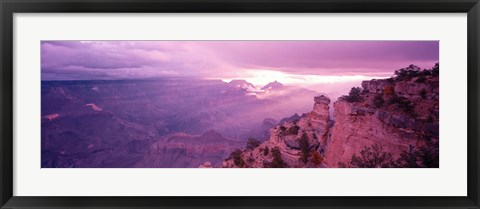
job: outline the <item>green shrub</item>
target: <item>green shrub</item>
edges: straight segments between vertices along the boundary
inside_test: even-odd
[[[385,101],[384,100],[382,95],[381,94],[377,94],[373,99],[372,102],[374,106],[378,108],[382,107]]]
[[[283,161],[281,153],[278,147],[275,147],[271,149],[272,154],[273,158],[272,162],[268,164],[269,165],[265,167],[278,168],[283,168],[287,167],[287,164]]]
[[[390,168],[394,167],[403,168],[418,168],[422,167],[431,168],[439,168],[439,161],[438,142],[427,142],[427,144],[421,147],[417,151],[413,145],[409,145],[409,150],[401,153],[399,158],[393,161],[391,154],[383,151],[383,147],[376,144],[370,147],[364,147],[360,152],[360,156],[353,154],[350,163],[340,162],[338,164],[339,168],[340,167],[375,168],[384,167]]]
[[[397,105],[397,107],[403,110],[406,114],[413,115],[415,114],[414,110],[414,106],[407,98],[395,95],[392,95],[388,100],[388,105]]]
[[[427,145],[426,146],[422,146],[419,151],[419,156],[422,163],[422,167],[433,168],[438,168],[439,166],[439,150],[438,143],[427,143]]]
[[[266,146],[263,150],[263,155],[266,156],[269,154],[269,148],[267,147]]]
[[[432,70],[432,75],[439,75],[439,63],[438,62],[432,67],[431,72]]]
[[[239,168],[245,167],[246,164],[241,155],[242,153],[242,151],[238,149],[236,150],[235,151],[231,153],[230,158],[231,159],[233,159],[234,164],[239,167],[241,167]]]
[[[351,103],[353,102],[357,102],[362,101],[362,98],[360,94],[361,94],[362,90],[360,87],[352,87],[349,93],[349,95],[345,96],[346,101]]]
[[[438,143],[428,142],[427,145],[423,146],[416,150],[413,145],[409,145],[409,152],[403,151],[400,156],[397,160],[398,167],[409,168],[419,168],[423,167],[430,168],[439,168],[439,160]]]
[[[399,80],[406,80],[419,75],[421,70],[418,66],[412,64],[407,67],[408,68],[403,68],[395,71],[396,79]]]
[[[250,164],[254,163],[255,160],[252,153],[251,152],[248,158],[247,157],[247,162]]]
[[[287,130],[287,134],[290,135],[297,135],[300,128],[298,125],[295,125],[291,127]]]
[[[360,157],[353,153],[350,164],[352,167],[365,168],[391,167],[395,166],[394,165],[391,153],[388,153],[383,151],[383,147],[377,144],[374,144],[374,145],[370,147],[366,147],[366,145],[360,152]]]
[[[306,133],[303,133],[300,139],[299,140],[299,148],[300,146],[301,155],[300,159],[303,163],[307,163],[308,161],[309,153],[309,149],[310,145],[308,139],[308,137]]]
[[[252,150],[257,147],[260,146],[261,142],[257,140],[254,138],[249,138],[247,142],[246,149],[248,150]]]
[[[400,158],[398,159],[397,160],[398,167],[411,168],[416,168],[420,167],[420,166],[417,161],[418,161],[418,153],[414,151],[414,147],[415,148],[413,145],[409,145],[409,152],[407,152],[403,151],[400,155]]]

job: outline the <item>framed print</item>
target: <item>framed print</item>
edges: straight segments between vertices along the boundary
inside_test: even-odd
[[[2,78],[1,89],[1,208],[211,208],[372,208],[479,208],[478,141],[478,25],[479,1],[335,1],[162,1],[1,1],[2,20],[1,49]]]

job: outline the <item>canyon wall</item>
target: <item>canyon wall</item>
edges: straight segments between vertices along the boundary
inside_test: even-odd
[[[426,76],[424,81],[418,83],[416,78],[400,81],[393,81],[389,79],[366,81],[362,82],[363,92],[361,93],[362,101],[356,102],[349,102],[343,97],[334,103],[334,112],[335,124],[332,128],[325,155],[325,164],[330,167],[337,167],[339,163],[349,163],[354,153],[358,155],[362,149],[376,144],[382,147],[384,152],[391,154],[393,159],[399,158],[402,152],[410,152],[410,147],[417,148],[427,146],[427,142],[438,142],[439,131],[438,76]],[[375,104],[375,99],[382,101]]]

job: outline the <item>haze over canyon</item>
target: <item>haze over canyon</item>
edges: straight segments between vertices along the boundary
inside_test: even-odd
[[[439,168],[439,82],[438,41],[258,41],[81,41],[43,41],[42,45],[41,130],[42,168],[340,168]]]

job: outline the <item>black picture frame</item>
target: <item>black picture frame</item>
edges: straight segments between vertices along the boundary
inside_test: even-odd
[[[1,52],[0,60],[1,66],[0,105],[1,109],[0,146],[0,202],[1,208],[375,208],[479,208],[479,146],[478,139],[480,130],[478,121],[479,115],[479,55],[479,19],[480,7],[479,0],[335,0],[182,0],[70,0],[0,0],[1,18]],[[468,13],[468,154],[468,195],[464,197],[338,197],[29,197],[13,196],[13,152],[12,148],[13,140],[13,111],[15,107],[13,103],[13,18],[14,13],[155,13],[159,12],[172,13],[201,12],[226,13],[256,13],[260,12],[273,13],[285,12],[292,13],[442,13]]]

